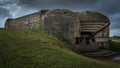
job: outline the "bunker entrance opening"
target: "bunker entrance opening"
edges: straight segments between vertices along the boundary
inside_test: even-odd
[[[81,32],[80,35],[81,33],[81,37],[76,37],[76,43],[74,44],[84,43],[89,45],[90,44],[90,40],[92,40],[92,42],[95,42],[95,39],[94,38],[90,38],[90,36],[94,33],[90,32]]]

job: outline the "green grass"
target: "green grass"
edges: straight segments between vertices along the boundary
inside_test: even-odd
[[[95,60],[84,57],[71,51],[68,45],[62,42],[56,38],[43,33],[41,31],[35,30],[12,30],[0,29],[0,68],[120,68],[120,67],[108,64],[104,62],[102,62]]]
[[[109,44],[110,50],[118,52],[120,52],[120,38],[118,37],[111,37],[109,41]]]

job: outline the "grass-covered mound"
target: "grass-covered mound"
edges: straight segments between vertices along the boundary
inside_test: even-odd
[[[120,37],[116,36],[112,37],[111,37],[109,41],[109,44],[110,50],[118,52],[120,52]]]
[[[115,66],[105,63],[91,59],[84,57],[75,53],[70,50],[68,46],[59,40],[54,37],[48,35],[41,32],[37,30],[10,30],[0,29],[0,68],[120,68],[120,67]]]

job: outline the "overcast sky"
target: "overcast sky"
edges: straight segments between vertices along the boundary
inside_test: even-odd
[[[4,23],[7,18],[14,18],[22,16],[28,14],[36,12],[41,10],[42,9],[50,9],[61,8],[68,9],[74,11],[84,11],[86,10],[97,11],[108,16],[111,22],[110,34],[111,36],[115,35],[119,35],[120,37],[120,0],[0,0],[0,26],[1,28],[4,27]]]

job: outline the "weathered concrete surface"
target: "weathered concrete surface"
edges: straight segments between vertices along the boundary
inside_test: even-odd
[[[79,29],[80,26],[79,19],[77,15],[71,11],[67,10],[53,10],[46,12],[46,13],[44,17],[42,17],[42,24],[41,22],[42,28],[41,29],[45,32],[47,33],[55,36],[62,40],[63,40],[71,44],[75,44],[75,37],[80,37],[80,27]]]
[[[5,28],[12,29],[40,29],[40,16],[39,12],[37,13],[35,13],[21,17],[14,19],[10,19],[6,20],[5,27]]]

